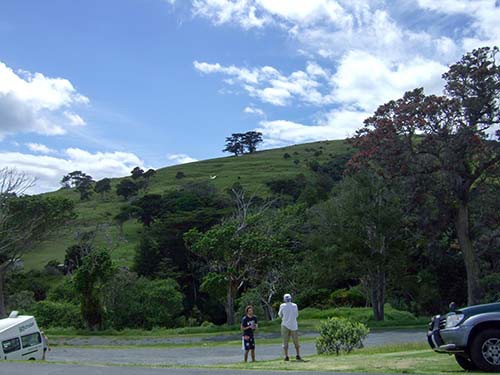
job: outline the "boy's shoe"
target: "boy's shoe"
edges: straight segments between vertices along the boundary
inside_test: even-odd
[[[289,357],[287,355],[284,359],[284,361],[289,361]]]
[[[303,361],[303,360],[298,354],[296,357],[297,362],[298,361]]]

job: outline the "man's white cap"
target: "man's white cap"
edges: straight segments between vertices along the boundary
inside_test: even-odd
[[[291,302],[292,298],[290,294],[286,293],[288,294],[285,294],[283,298],[285,302]]]

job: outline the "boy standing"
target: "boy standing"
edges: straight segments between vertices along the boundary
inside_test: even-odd
[[[289,357],[288,346],[290,337],[292,337],[294,344],[296,352],[296,360],[301,361],[303,360],[300,356],[298,336],[298,325],[297,321],[298,313],[298,308],[296,304],[292,302],[292,298],[290,294],[284,294],[284,303],[280,305],[280,308],[278,314],[282,320],[281,325],[281,330],[283,342],[284,356],[285,354],[284,360],[289,362]]]
[[[241,325],[241,330],[243,331],[243,335],[242,339],[243,343],[243,347],[245,351],[244,357],[244,361],[247,362],[248,360],[248,353],[251,352],[252,362],[255,362],[255,344],[254,333],[258,328],[257,317],[254,316],[253,307],[250,305],[245,308],[246,315],[242,318]]]

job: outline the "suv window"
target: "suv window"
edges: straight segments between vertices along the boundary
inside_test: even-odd
[[[21,346],[19,338],[14,338],[12,339],[3,341],[2,344],[3,352],[6,354],[19,350],[20,350]]]
[[[23,348],[26,348],[31,347],[37,345],[41,343],[41,338],[39,333],[37,332],[32,334],[26,335],[21,337],[22,345]]]

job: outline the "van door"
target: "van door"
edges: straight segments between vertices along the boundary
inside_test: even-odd
[[[22,348],[21,355],[23,360],[38,359],[43,359],[43,348],[41,336],[39,332],[34,333],[22,336],[21,339]]]
[[[1,344],[2,345],[3,353],[3,359],[8,360],[20,360],[22,359],[21,350],[21,343],[20,339],[18,337],[10,339],[4,340],[3,340]]]

